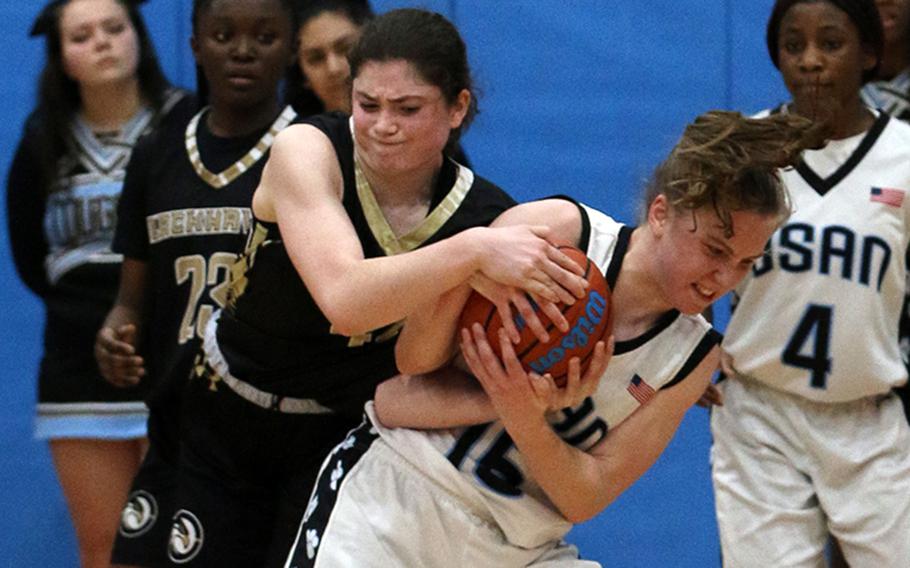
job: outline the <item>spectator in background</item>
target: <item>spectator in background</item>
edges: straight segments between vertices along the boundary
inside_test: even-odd
[[[367,0],[297,0],[297,65],[293,68],[287,87],[287,98],[302,117],[329,111],[341,111],[347,113],[351,112],[350,71],[347,57],[360,35],[363,26],[374,16]]]
[[[82,567],[107,567],[120,512],[144,452],[147,414],[141,389],[116,389],[104,381],[91,354],[94,336],[115,296],[121,257],[111,251],[116,208],[127,163],[138,137],[154,128],[184,95],[170,88],[161,71],[135,0],[56,0],[43,7],[31,30],[31,37],[45,37],[47,59],[40,78],[38,106],[28,119],[9,173],[7,198],[10,238],[15,265],[23,281],[45,304],[44,352],[39,373],[36,437],[49,440],[50,450],[76,532]]]
[[[861,93],[864,101],[869,107],[881,109],[895,117],[905,121],[910,119],[910,0],[875,0],[882,21],[884,37],[884,49],[881,62],[874,78],[863,86]]]

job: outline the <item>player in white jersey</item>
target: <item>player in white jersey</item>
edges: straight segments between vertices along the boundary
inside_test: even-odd
[[[790,220],[774,234],[767,253],[737,290],[736,307],[723,344],[730,379],[721,383],[725,404],[712,412],[713,476],[724,563],[731,566],[822,566],[828,532],[837,539],[849,565],[907,567],[910,557],[910,431],[893,388],[907,382],[907,372],[899,351],[898,323],[906,289],[910,215],[904,196],[910,188],[910,129],[905,123],[863,106],[858,92],[863,81],[874,74],[881,48],[881,27],[873,1],[781,1],[776,4],[769,25],[768,46],[794,99],[780,111],[815,117],[826,123],[832,141],[821,150],[807,152],[796,169],[780,173],[795,208]]]
[[[608,367],[602,345],[584,378],[573,363],[567,391],[561,391],[545,378],[523,372],[506,333],[499,336],[504,361],[494,356],[481,327],[462,332],[462,351],[477,381],[448,367],[441,375],[401,376],[380,385],[374,403],[367,404],[367,421],[327,458],[286,566],[596,566],[596,562],[579,560],[577,550],[561,541],[573,524],[596,515],[650,467],[668,443],[689,406],[699,398],[717,365],[719,336],[699,314],[746,274],[789,209],[774,168],[791,163],[806,144],[818,142],[808,121],[790,115],[748,120],[735,113],[715,112],[698,118],[659,169],[648,193],[646,222],[638,228],[624,226],[598,211],[559,198],[521,205],[502,214],[495,224],[543,223],[563,242],[581,247],[606,275],[614,311],[614,352]],[[398,363],[403,372],[426,372],[448,362],[454,352],[458,315],[471,288],[463,285],[408,318],[398,345]],[[510,290],[497,289],[481,278],[473,284],[495,298],[513,297]]]

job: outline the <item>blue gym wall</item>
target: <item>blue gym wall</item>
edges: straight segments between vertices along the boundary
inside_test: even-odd
[[[481,113],[463,143],[477,171],[506,188],[520,200],[561,193],[572,195],[625,221],[633,221],[642,182],[695,115],[716,107],[751,113],[784,100],[785,93],[764,49],[764,27],[772,0],[374,0],[377,11],[416,5],[442,12],[455,21],[465,36],[481,97]],[[0,522],[0,567],[76,567],[73,535],[45,445],[31,440],[35,385],[43,319],[40,303],[21,285],[11,264],[5,224],[0,234],[4,248],[0,263],[0,282],[4,288],[0,326]],[[720,565],[708,462],[709,436],[706,410],[691,409],[674,441],[652,469],[598,518],[576,528],[570,536],[589,557],[612,567],[700,567]],[[34,102],[35,80],[43,61],[43,42],[27,39],[27,30],[43,1],[0,0],[0,48],[6,70],[0,89],[0,172],[4,180],[23,122]],[[193,67],[188,48],[190,0],[154,0],[143,9],[168,76],[178,85],[193,86]],[[2,223],[16,222],[1,211]]]

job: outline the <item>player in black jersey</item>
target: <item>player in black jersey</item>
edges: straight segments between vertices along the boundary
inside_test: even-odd
[[[413,9],[388,13],[369,23],[351,55],[354,98],[353,117],[337,113],[318,116],[279,134],[252,203],[256,223],[245,253],[235,269],[226,310],[209,324],[203,344],[205,361],[186,399],[180,494],[182,544],[196,542],[202,550],[190,563],[224,566],[283,566],[323,456],[358,420],[377,383],[397,373],[393,351],[401,320],[410,312],[478,272],[539,294],[541,302],[571,296],[557,281],[581,295],[582,280],[564,267],[578,268],[543,238],[539,228],[526,226],[504,230],[482,228],[513,202],[502,190],[446,157],[445,148],[455,142],[474,106],[464,44],[452,25],[438,15]]]
[[[113,389],[100,375],[91,353],[94,334],[114,300],[120,256],[111,252],[116,207],[127,162],[138,137],[151,129],[181,101],[184,94],[170,88],[160,69],[136,1],[102,0],[56,0],[45,5],[31,30],[32,37],[44,36],[47,52],[37,107],[29,118],[9,173],[7,198],[13,256],[22,281],[43,300],[47,314],[39,379],[36,437],[47,440],[75,529],[82,567],[107,566],[119,512],[144,451],[147,413],[140,389]]]
[[[346,59],[366,24],[374,15],[367,0],[307,0],[298,4],[298,65],[293,68],[287,86],[287,100],[303,116],[333,111],[351,113],[350,67]],[[459,144],[450,149],[450,157],[460,164],[470,167],[467,157]]]
[[[150,448],[123,513],[114,554],[115,564],[138,566],[158,566],[185,561],[192,551],[167,546],[175,521],[174,498],[181,400],[202,333],[212,312],[225,304],[231,265],[241,250],[251,223],[250,203],[274,136],[296,117],[293,110],[280,104],[279,85],[293,59],[293,27],[291,3],[280,0],[212,0],[194,2],[192,45],[208,107],[171,121],[138,145],[127,174],[114,245],[125,257],[118,299],[98,336],[96,349],[101,367],[112,382],[129,385],[141,381],[148,384]]]

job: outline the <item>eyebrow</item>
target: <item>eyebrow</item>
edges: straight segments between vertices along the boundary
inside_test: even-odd
[[[404,95],[404,96],[392,98],[388,98],[387,100],[392,103],[399,103],[406,102],[412,99],[416,99],[416,101],[421,101],[425,100],[425,97],[421,95]],[[360,96],[370,101],[374,101],[378,99],[377,98],[363,91],[355,90],[354,93],[355,95]]]

